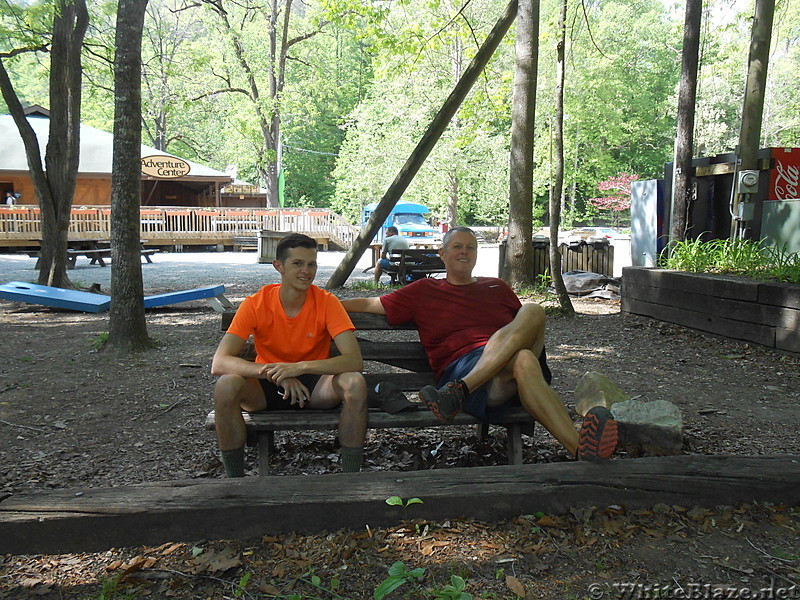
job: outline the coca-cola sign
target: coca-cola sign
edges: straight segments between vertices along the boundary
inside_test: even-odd
[[[774,165],[770,172],[770,183],[769,200],[779,200],[777,201],[800,199],[800,148],[772,148],[772,155]]]

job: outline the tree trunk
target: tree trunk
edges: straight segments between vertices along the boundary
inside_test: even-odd
[[[460,79],[435,116],[415,148],[398,174],[381,199],[372,215],[345,255],[342,261],[326,283],[326,288],[342,287],[373,238],[422,165],[498,46],[516,17],[517,7],[517,0],[511,0],[504,13],[491,31]]]
[[[700,33],[702,17],[702,0],[686,0],[686,4],[681,75],[678,100],[678,119],[674,154],[671,239],[673,243],[685,240],[686,234],[690,227],[689,216],[692,195],[691,166],[693,151],[693,133],[695,112]]]
[[[219,15],[223,30],[232,43],[237,61],[247,82],[246,93],[252,103],[260,128],[263,146],[259,153],[257,169],[266,190],[266,206],[271,207],[279,207],[279,177],[281,168],[280,159],[281,97],[284,87],[286,62],[289,49],[294,45],[317,34],[319,30],[289,39],[288,34],[293,0],[286,0],[283,6],[276,0],[269,1],[267,36],[267,47],[269,55],[269,67],[267,75],[269,98],[264,100],[257,80],[246,51],[239,38],[239,32],[230,22],[223,0],[203,0],[207,5]],[[243,3],[243,7],[261,11],[263,7]]]
[[[46,210],[42,209],[42,247],[39,279],[40,283],[62,287],[70,283],[66,273],[66,251],[68,244],[68,230],[80,156],[80,125],[82,65],[81,60],[82,43],[89,21],[85,1],[63,0],[57,4],[54,20],[53,40],[51,52],[49,137],[45,157],[45,166],[51,193],[51,201]]]
[[[450,186],[450,191],[447,209],[447,222],[450,229],[451,229],[457,226],[459,191],[459,180],[458,175],[455,169],[452,169],[448,174]]]
[[[38,284],[60,287],[72,287],[66,272],[66,264],[70,211],[74,192],[80,152],[81,58],[82,44],[88,24],[88,14],[84,0],[59,0],[55,7],[51,53],[50,90],[51,111],[49,137],[45,157],[46,173],[41,157],[37,138],[26,118],[22,106],[4,67],[0,63],[0,90],[23,140],[30,173],[41,208],[42,230],[41,255]]]
[[[147,333],[143,301],[143,284],[141,266],[139,232],[141,189],[141,47],[143,26],[147,0],[119,0],[117,16],[116,53],[114,65],[115,81],[115,108],[112,183],[111,244],[112,248],[111,301],[109,332],[107,348],[122,353],[143,350],[151,346]]]
[[[517,287],[533,284],[533,262],[532,229],[534,123],[537,78],[539,0],[520,0],[515,48],[516,58],[512,112],[510,164],[509,217],[506,259],[504,273],[510,285]]]
[[[559,38],[557,44],[557,54],[555,130],[554,138],[555,152],[555,169],[554,188],[550,198],[549,208],[550,214],[550,243],[549,247],[550,273],[560,305],[568,315],[574,314],[574,308],[564,283],[562,273],[562,257],[559,250],[558,233],[560,228],[564,177],[564,98],[565,76],[565,57],[567,4],[567,0],[561,0],[561,8],[559,24]]]
[[[757,157],[760,139],[766,85],[774,10],[774,0],[756,0],[748,62],[748,71],[745,90],[739,144],[739,164],[737,170],[758,170]],[[736,237],[739,232],[740,221],[734,218],[731,227],[731,238]],[[733,214],[737,215],[739,203],[743,200],[738,194],[734,198]]]

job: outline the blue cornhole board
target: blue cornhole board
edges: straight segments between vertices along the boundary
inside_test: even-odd
[[[0,298],[16,301],[87,312],[97,313],[110,309],[111,296],[35,284],[15,281],[0,285]]]
[[[21,282],[10,282],[0,285],[0,298],[10,300],[86,312],[98,313],[110,309],[111,296]],[[224,285],[216,285],[207,287],[148,296],[144,297],[144,308],[150,308],[201,299],[208,299],[216,311],[231,306],[224,294],[225,289]]]
[[[224,285],[212,286],[148,296],[144,297],[144,307],[149,308],[194,300],[215,298],[227,302],[223,295],[225,291]]]

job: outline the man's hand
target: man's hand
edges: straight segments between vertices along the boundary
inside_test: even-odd
[[[306,373],[302,367],[301,363],[269,363],[263,365],[259,371],[259,378],[265,378],[276,385],[283,386],[284,381],[288,378],[295,378]]]
[[[289,397],[291,406],[296,404],[303,408],[310,399],[310,393],[306,386],[304,386],[297,378],[288,378],[282,381],[281,387],[284,391],[283,398]]]

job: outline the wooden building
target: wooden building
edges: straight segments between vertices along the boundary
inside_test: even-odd
[[[185,174],[175,178],[175,171],[167,177],[142,172],[142,206],[220,207],[226,205],[221,192],[223,187],[232,183],[231,177],[225,173],[166,153],[143,145],[141,157],[171,158],[186,165]],[[113,134],[85,125],[80,126],[80,161],[73,206],[106,206],[111,204],[111,182],[113,143]],[[23,143],[17,127],[11,115],[0,115],[0,191],[5,198],[7,190],[18,196],[17,204],[35,206],[39,204],[30,175]],[[49,133],[49,112],[42,107],[34,106],[26,110],[27,118],[38,138],[41,155],[44,159]],[[257,198],[253,198],[250,205],[237,202],[238,206],[259,206]]]

